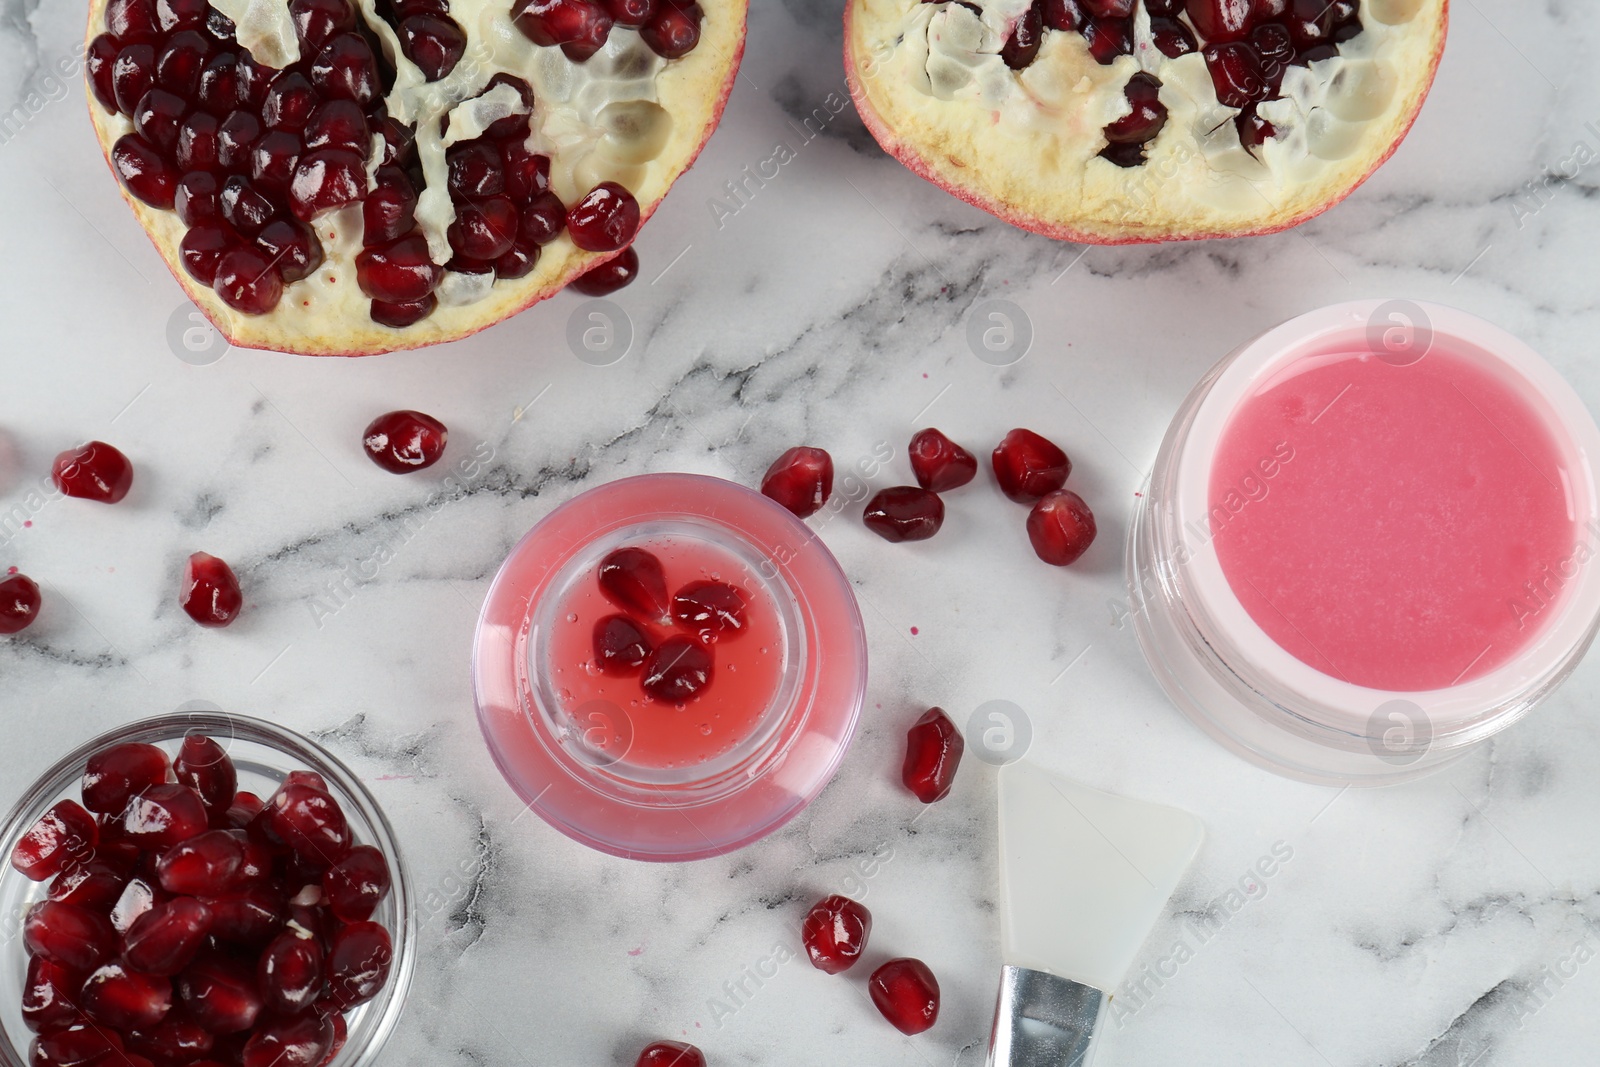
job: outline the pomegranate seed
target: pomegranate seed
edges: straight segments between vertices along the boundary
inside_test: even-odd
[[[850,968],[858,961],[870,935],[872,920],[870,912],[865,906],[844,896],[832,895],[816,903],[806,915],[802,927],[802,940],[812,965],[828,974],[838,974]]]
[[[175,983],[179,999],[194,1021],[215,1035],[241,1032],[253,1026],[263,1006],[255,981],[253,969],[241,961],[219,955],[211,955],[196,961],[180,974]]]
[[[414,228],[414,215],[418,200],[417,194],[408,177],[397,167],[387,166],[379,169],[375,176],[376,187],[368,192],[363,205],[364,236],[363,241],[366,246],[386,244],[403,236]]]
[[[124,934],[122,944],[123,957],[128,965],[145,974],[172,977],[186,968],[204,944],[213,924],[213,913],[207,904],[189,897],[178,897],[164,903],[154,905],[131,924]]]
[[[279,219],[267,224],[256,237],[256,246],[269,257],[275,270],[286,284],[298,281],[315,272],[323,262],[322,246],[310,228],[304,223],[293,220]]]
[[[1078,0],[1043,0],[1042,11],[1044,24],[1051,29],[1063,31],[1081,30],[1086,16]]]
[[[1108,141],[1114,144],[1144,144],[1157,137],[1167,121],[1167,108],[1158,99],[1161,82],[1151,74],[1140,72],[1133,75],[1123,92],[1131,107],[1130,113],[1105,127],[1104,134]]]
[[[1203,52],[1219,103],[1229,107],[1241,108],[1266,98],[1270,90],[1257,53],[1248,42],[1237,42],[1205,46]]]
[[[1209,43],[1217,43],[1239,40],[1247,35],[1251,26],[1253,13],[1251,0],[1189,0],[1187,7],[1188,18],[1200,36]]]
[[[1001,49],[1000,56],[1005,65],[1014,70],[1024,69],[1034,61],[1042,44],[1044,30],[1041,4],[1035,3],[1026,10],[1013,26],[1011,35]]]
[[[640,218],[639,205],[631,193],[617,183],[608,181],[598,184],[567,212],[567,227],[575,245],[587,251],[607,252],[619,250],[630,243],[637,231]]]
[[[247,166],[255,142],[261,137],[262,128],[256,115],[244,111],[233,111],[226,116],[218,130],[218,162],[224,169],[237,170]]]
[[[305,76],[297,71],[290,71],[272,81],[267,89],[260,107],[262,120],[267,127],[297,133],[304,129],[312,112],[319,102],[318,93]]]
[[[516,209],[511,200],[504,196],[491,196],[458,207],[456,221],[448,228],[448,239],[453,249],[462,256],[479,261],[493,260],[510,250],[518,231],[519,221]]]
[[[192,97],[201,72],[215,53],[215,45],[204,35],[190,28],[172,35],[157,56],[155,81],[157,85],[182,97]]]
[[[370,147],[370,136],[366,118],[360,107],[350,100],[328,100],[313,111],[303,132],[305,147],[310,150],[329,148],[357,153],[365,157]]]
[[[40,817],[13,848],[10,860],[13,867],[30,880],[42,881],[53,877],[70,865],[92,858],[98,839],[98,827],[93,818],[82,806],[71,800],[61,800],[54,805]]]
[[[743,630],[747,608],[746,598],[737,588],[720,581],[699,580],[689,583],[674,594],[671,604],[671,617],[681,627],[694,631],[703,642],[712,641],[721,636],[738,636]]]
[[[934,707],[925,712],[908,731],[906,754],[902,769],[902,780],[906,787],[925,804],[931,804],[946,797],[950,791],[964,751],[964,740],[961,733],[941,708]]]
[[[1031,503],[1062,486],[1070,473],[1071,463],[1065,453],[1051,441],[1030,430],[1018,428],[1009,432],[992,453],[992,465],[1002,492],[1011,500],[1021,503]]]
[[[109,916],[114,931],[125,936],[136,922],[156,906],[156,891],[148,881],[141,877],[135,877],[129,880],[117,902],[112,908]],[[141,857],[145,854],[140,850]]]
[[[180,243],[180,253],[186,271],[197,280],[208,286],[213,285],[222,257],[228,252],[241,246],[237,235],[222,222],[200,222],[187,231]]]
[[[379,95],[381,87],[376,57],[366,39],[358,33],[346,32],[332,37],[317,54],[310,67],[310,83],[324,98],[350,100],[365,108]]]
[[[208,822],[204,806],[198,794],[184,786],[173,784],[157,784],[144,789],[130,800],[121,816],[122,830],[129,840],[147,849],[164,850],[206,831]]]
[[[261,816],[261,825],[270,840],[287,846],[308,863],[320,870],[333,865],[343,858],[350,848],[350,833],[344,815],[337,802],[326,793],[302,784],[286,781],[268,800]]]
[[[511,249],[495,260],[494,269],[497,277],[503,279],[516,279],[524,277],[532,272],[537,263],[540,252],[538,245],[525,245],[520,242],[514,242]]]
[[[213,288],[225,304],[245,314],[258,315],[266,314],[275,308],[282,296],[283,282],[267,256],[256,248],[240,247],[224,253],[218,263]]]
[[[250,153],[250,176],[255,187],[280,199],[294,177],[303,146],[297,134],[282,130],[270,130],[256,142]]]
[[[103,860],[95,859],[68,867],[55,877],[47,893],[47,899],[77,906],[101,913],[108,913],[118,900],[128,880],[126,872]]]
[[[593,633],[595,663],[604,674],[623,676],[639,673],[653,649],[652,642],[642,627],[627,616],[618,614],[604,617],[596,621]]]
[[[548,190],[534,197],[522,210],[519,238],[524,243],[535,246],[541,246],[554,240],[566,226],[567,212],[565,206],[554,192]]]
[[[379,992],[387,979],[392,957],[390,934],[376,922],[367,921],[344,925],[332,937],[327,957],[328,998],[343,1010],[369,1000]]]
[[[1102,65],[1110,65],[1118,56],[1131,54],[1134,45],[1132,19],[1086,19],[1082,26],[1081,31],[1088,41],[1092,57]]]
[[[597,573],[598,584],[603,595],[614,604],[638,618],[651,621],[666,621],[669,607],[665,575],[660,560],[650,552],[636,547],[624,547],[612,551],[600,563]]]
[[[365,249],[358,255],[356,260],[358,283],[363,291],[372,298],[393,303],[404,303],[422,300],[430,295],[441,277],[441,268],[431,260],[427,239],[417,233],[387,244]]]
[[[1281,68],[1293,60],[1295,52],[1294,42],[1287,27],[1280,23],[1273,22],[1259,25],[1251,32],[1250,40],[1268,70],[1275,70],[1281,78]]]
[[[85,1067],[105,1061],[105,1067],[113,1067],[123,1058],[123,1046],[120,1036],[113,1030],[92,1026],[75,1027],[41,1035],[32,1046],[30,1061],[32,1067]]]
[[[207,113],[220,119],[226,117],[234,110],[239,98],[238,56],[230,52],[224,52],[213,57],[202,71],[199,78],[195,96],[197,104]]]
[[[351,849],[345,858],[325,872],[321,883],[324,897],[332,913],[342,922],[350,923],[367,920],[388,893],[391,885],[391,877],[387,862],[379,849],[369,845],[358,845]]]
[[[224,219],[243,234],[254,236],[274,217],[276,210],[271,201],[253,186],[248,178],[242,175],[232,175],[225,181],[219,200]],[[253,143],[246,157],[254,157],[254,147]],[[249,165],[243,159],[240,165]]]
[[[1240,136],[1241,144],[1249,150],[1258,147],[1267,139],[1276,136],[1276,128],[1257,113],[1255,105],[1250,105],[1241,111],[1235,119],[1235,124]]]
[[[322,149],[310,153],[298,162],[289,187],[291,210],[298,219],[308,221],[324,213],[342,208],[363,200],[367,192],[367,177],[363,154],[337,149]]]
[[[598,44],[585,53],[596,40],[602,46],[612,25],[612,17],[605,7],[593,0],[519,0],[512,8],[512,16],[519,30],[535,43],[544,46],[577,45],[580,54],[566,53],[570,59],[581,62],[598,50]]]
[[[188,106],[182,97],[161,88],[153,88],[140,99],[132,117],[135,129],[142,138],[157,148],[165,161],[172,153],[176,145],[179,129],[187,114]]]
[[[673,1041],[661,1041],[653,1043],[642,1050],[636,1061],[635,1067],[706,1067],[706,1061],[702,1052],[695,1046],[685,1043]]]
[[[422,14],[406,18],[399,24],[399,34],[403,52],[420,68],[428,82],[440,80],[452,72],[466,51],[467,39],[459,24],[447,16]]]
[[[108,31],[120,41],[125,43],[135,41],[154,41],[160,36],[159,27],[154,3],[150,0],[108,0],[105,11],[105,23]]]
[[[485,130],[486,136],[502,141],[514,138],[526,154],[526,148],[519,143],[525,141],[529,133],[529,123],[528,114],[514,115],[493,121]],[[532,90],[525,80],[505,72],[500,72],[492,76],[485,87],[486,92],[502,85],[510,85],[519,95],[523,106],[530,114],[535,102]],[[502,155],[510,145],[502,144]]]
[[[393,328],[402,328],[415,324],[430,315],[437,307],[437,297],[431,293],[419,300],[404,302],[392,302],[373,300],[370,304],[370,316],[374,322]]]
[[[287,1015],[309,1008],[322,990],[324,974],[322,947],[311,934],[289,929],[278,935],[269,945],[260,958],[257,976],[265,1007],[272,1012]]]
[[[448,187],[455,199],[476,199],[499,195],[504,192],[505,182],[500,153],[490,144],[479,139],[453,146],[447,151]]]
[[[1035,504],[1027,519],[1027,531],[1035,552],[1043,562],[1058,566],[1066,566],[1076,561],[1088,548],[1095,537],[1096,529],[1094,518],[1086,503],[1075,493],[1068,490],[1058,490],[1047,495]]]
[[[210,1033],[191,1020],[184,1018],[177,1012],[171,1012],[158,1026],[145,1030],[131,1032],[125,1035],[129,1050],[148,1057],[158,1063],[166,1062],[192,1064],[206,1056],[214,1047],[214,1038]]]
[[[695,697],[711,683],[713,669],[711,652],[691,638],[676,635],[667,638],[651,653],[644,665],[642,687],[649,696],[664,703],[681,704]]]
[[[236,71],[238,80],[237,106],[260,114],[268,98],[268,93],[274,82],[280,80],[280,72],[256,62],[247,50],[237,53]],[[294,86],[294,95],[298,97],[304,95],[304,89],[310,85],[302,76]]]
[[[150,206],[162,209],[172,209],[179,176],[177,170],[162,154],[159,149],[137,133],[129,133],[119,138],[112,147],[112,165],[120,181],[131,194]]]
[[[601,297],[617,291],[633,282],[638,275],[639,259],[633,247],[629,246],[617,256],[606,262],[590,269],[572,281],[569,286],[576,292],[592,297]]]
[[[244,829],[257,817],[264,806],[262,799],[255,794],[247,791],[242,791],[235,794],[226,814],[227,821],[230,827],[237,829]]]
[[[935,535],[941,527],[944,517],[943,501],[933,492],[916,486],[901,486],[881,490],[868,502],[862,518],[868,529],[891,543],[925,540]]]
[[[80,972],[90,971],[115,954],[116,940],[114,931],[107,917],[88,909],[69,904],[45,900],[33,905],[27,912],[23,926],[24,942],[28,951]]]
[[[121,1030],[148,1028],[160,1023],[172,1007],[172,985],[167,979],[130,970],[121,963],[113,962],[102,966],[89,976],[82,989],[82,1006],[88,1016],[101,1024]]]
[[[191,179],[202,178],[208,179],[213,190],[221,188],[215,176],[211,172],[220,168],[219,120],[202,110],[189,115],[179,129],[174,151],[177,168],[186,172],[175,194],[175,207],[183,218],[184,212],[182,201],[185,186]],[[214,205],[216,196],[213,191],[212,201]]]
[[[241,862],[232,882],[232,888],[251,888],[264,882],[274,874],[274,855],[266,842],[252,837],[242,829],[228,829],[230,833],[240,842],[242,853]]]
[[[699,5],[691,0],[664,0],[653,17],[639,29],[640,38],[656,53],[666,59],[679,59],[694,49],[699,41],[703,13]]]
[[[21,1011],[25,1024],[36,1032],[48,1032],[66,1028],[82,1021],[81,1013],[77,1006],[81,982],[68,967],[41,956],[29,957],[21,1002]]]
[[[42,601],[40,590],[33,580],[19,573],[0,578],[0,635],[8,635],[20,632],[32,624],[38,616]]]
[[[504,192],[520,205],[525,205],[548,188],[550,162],[547,156],[531,152],[524,143],[525,135],[518,131],[500,142],[500,159],[504,183]],[[502,118],[489,127],[491,133],[500,123],[510,121]],[[526,116],[515,116],[519,122],[526,122]]]
[[[114,97],[119,111],[125,115],[132,116],[140,100],[153,87],[157,54],[153,46],[146,43],[124,44],[113,62],[111,72]]]
[[[913,435],[909,447],[910,462],[917,481],[922,488],[935,492],[946,492],[965,485],[972,481],[977,472],[977,461],[974,455],[952,441],[939,430],[929,427]]]
[[[243,849],[239,841],[224,830],[212,830],[176,845],[161,855],[156,870],[162,887],[171,893],[191,896],[217,894],[226,891],[234,879],[243,860]]]
[[[1165,17],[1151,17],[1151,29],[1153,42],[1159,51],[1170,58],[1174,58],[1195,52],[1199,47],[1196,38],[1188,26],[1175,18]]]
[[[206,899],[206,903],[212,913],[211,935],[219,940],[252,947],[261,946],[271,940],[282,927],[286,914],[281,895],[271,886],[250,886],[239,891]]]
[[[363,447],[374,463],[390,473],[404,474],[430,467],[440,459],[446,447],[448,431],[444,424],[428,415],[412,410],[397,410],[382,415],[370,422],[363,435]]]
[[[234,801],[237,779],[236,767],[221,745],[211,738],[197,733],[192,733],[185,737],[172,766],[178,783],[195,790],[210,813],[225,812]]]
[[[1291,0],[1287,22],[1288,28],[1297,49],[1304,50],[1331,43],[1334,28],[1337,21],[1337,14],[1332,3],[1303,0]]]
[[[606,0],[605,6],[617,25],[637,28],[645,24],[655,12],[657,7],[657,0]]]
[[[906,1035],[915,1035],[930,1029],[936,1022],[939,1010],[939,986],[931,970],[921,961],[910,958],[897,958],[883,964],[869,978],[869,991],[874,1004],[889,1022]]]
[[[88,81],[95,99],[108,111],[115,113],[118,109],[112,75],[113,66],[121,45],[111,35],[103,33],[92,40],[85,54],[85,63]]]
[[[63,452],[56,457],[52,470],[52,480],[59,491],[68,496],[112,504],[122,501],[132,485],[133,469],[126,456],[114,447],[99,441],[91,441],[79,448]]]
[[[180,592],[180,603],[186,613],[198,624],[208,627],[222,627],[228,625],[237,618],[243,604],[242,595],[236,575],[225,561],[203,552],[191,554],[187,562]]]
[[[337,34],[357,29],[357,17],[353,5],[347,0],[290,0],[289,9],[301,46],[302,56],[309,56],[319,51],[328,40]]]
[[[83,770],[83,807],[104,814],[121,814],[134,794],[164,783],[172,762],[154,745],[128,741],[94,753]]]
[[[243,1067],[317,1067],[325,1062],[336,1036],[334,1023],[323,1013],[307,1012],[290,1018],[275,1019],[256,1029],[244,1046],[242,1062]]]
[[[787,450],[769,467],[762,480],[761,492],[800,518],[807,518],[822,508],[831,495],[833,480],[833,463],[829,454],[821,448],[798,446]]]

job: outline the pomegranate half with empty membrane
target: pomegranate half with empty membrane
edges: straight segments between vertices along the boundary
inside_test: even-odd
[[[1015,225],[1056,238],[1109,244],[1271,233],[1302,222],[1342,200],[1392,154],[1409,129],[1431,85],[1445,40],[1448,0],[850,0],[845,11],[845,60],[852,95],[865,123],[885,149],[922,177]]]
[[[455,340],[506,318],[622,253],[678,176],[690,166],[721,115],[742,52],[748,0],[279,0],[91,0],[86,61],[91,113],[102,147],[129,203],[186,292],[234,345],[311,354],[362,355]]]

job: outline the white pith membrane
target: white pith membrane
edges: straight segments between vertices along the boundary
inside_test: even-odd
[[[496,73],[514,74],[533,89],[528,150],[550,158],[550,187],[569,209],[599,182],[617,182],[638,200],[641,226],[674,182],[692,163],[720,117],[743,51],[747,0],[719,0],[702,6],[699,43],[685,56],[667,61],[646,46],[636,29],[615,25],[598,54],[576,63],[559,47],[534,44],[511,20],[512,0],[450,0],[450,15],[469,35],[465,54],[449,73],[434,83],[402,52],[394,27],[378,14],[376,0],[353,0],[361,19],[382,44],[379,61],[395,71],[394,86],[383,97],[390,117],[417,128],[415,145],[427,187],[418,191],[417,230],[427,238],[432,259],[441,266],[453,256],[445,233],[457,216],[447,183],[446,148],[477,136],[496,118],[528,112],[516,90],[504,85],[485,92]],[[361,204],[325,213],[309,222],[322,246],[324,261],[310,276],[286,285],[276,309],[258,316],[238,312],[184,269],[178,247],[188,229],[174,210],[156,208],[119,189],[188,295],[233,345],[312,355],[363,355],[420,347],[468,336],[546,298],[585,272],[621,253],[582,251],[565,231],[540,249],[533,271],[520,279],[445,271],[435,290],[438,307],[413,325],[395,329],[372,321],[369,298],[358,285],[355,258],[364,248]],[[276,67],[301,59],[286,0],[216,0],[210,6],[235,20],[237,41],[261,64]],[[89,91],[90,114],[109,162],[112,144],[135,129],[130,118],[106,107]],[[87,41],[105,32],[107,0],[91,0]],[[375,134],[367,165],[369,190],[384,142]]]
[[[922,3],[917,0],[849,0],[845,15],[845,61],[852,94],[864,121],[884,149],[926,179],[1015,225],[1056,238],[1095,243],[1177,240],[1271,232],[1304,221],[1340,201],[1388,158],[1408,130],[1431,84],[1444,42],[1449,0],[1359,0],[1360,33],[1337,45],[1338,55],[1287,67],[1278,98],[1256,105],[1277,133],[1247,150],[1234,123],[1241,109],[1222,105],[1201,51],[1170,58],[1153,45],[1145,0],[1133,6],[1133,50],[1102,66],[1079,31],[1047,29],[1032,64],[1013,71],[1000,56],[1030,0]],[[1108,143],[1103,129],[1132,111],[1124,89],[1141,70],[1158,78],[1167,123],[1145,147],[1144,163],[1126,168],[1099,156]]]

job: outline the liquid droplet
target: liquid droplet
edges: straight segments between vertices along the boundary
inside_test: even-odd
[[[579,619],[578,613],[569,613],[566,620],[570,623],[577,623]]]
[[[712,732],[712,726],[708,723],[701,723],[699,727],[700,733],[704,736],[710,736]]]

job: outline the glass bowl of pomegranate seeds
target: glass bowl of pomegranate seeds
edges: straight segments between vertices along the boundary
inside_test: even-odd
[[[48,770],[11,810],[4,829],[5,867],[0,872],[0,1063],[5,1067],[215,1067],[349,1067],[373,1064],[399,1018],[414,961],[415,936],[406,875],[391,827],[362,783],[329,753],[300,735],[267,721],[219,713],[176,713],[122,727],[82,745]]]
[[[851,587],[833,557],[810,528],[775,501],[729,481],[687,474],[657,474],[624,479],[585,492],[551,512],[514,549],[495,580],[480,617],[475,650],[475,683],[480,724],[495,761],[515,791],[550,825],[593,848],[629,858],[672,861],[726,854],[782,826],[821,792],[844,755],[864,699],[867,659],[862,621]]]

